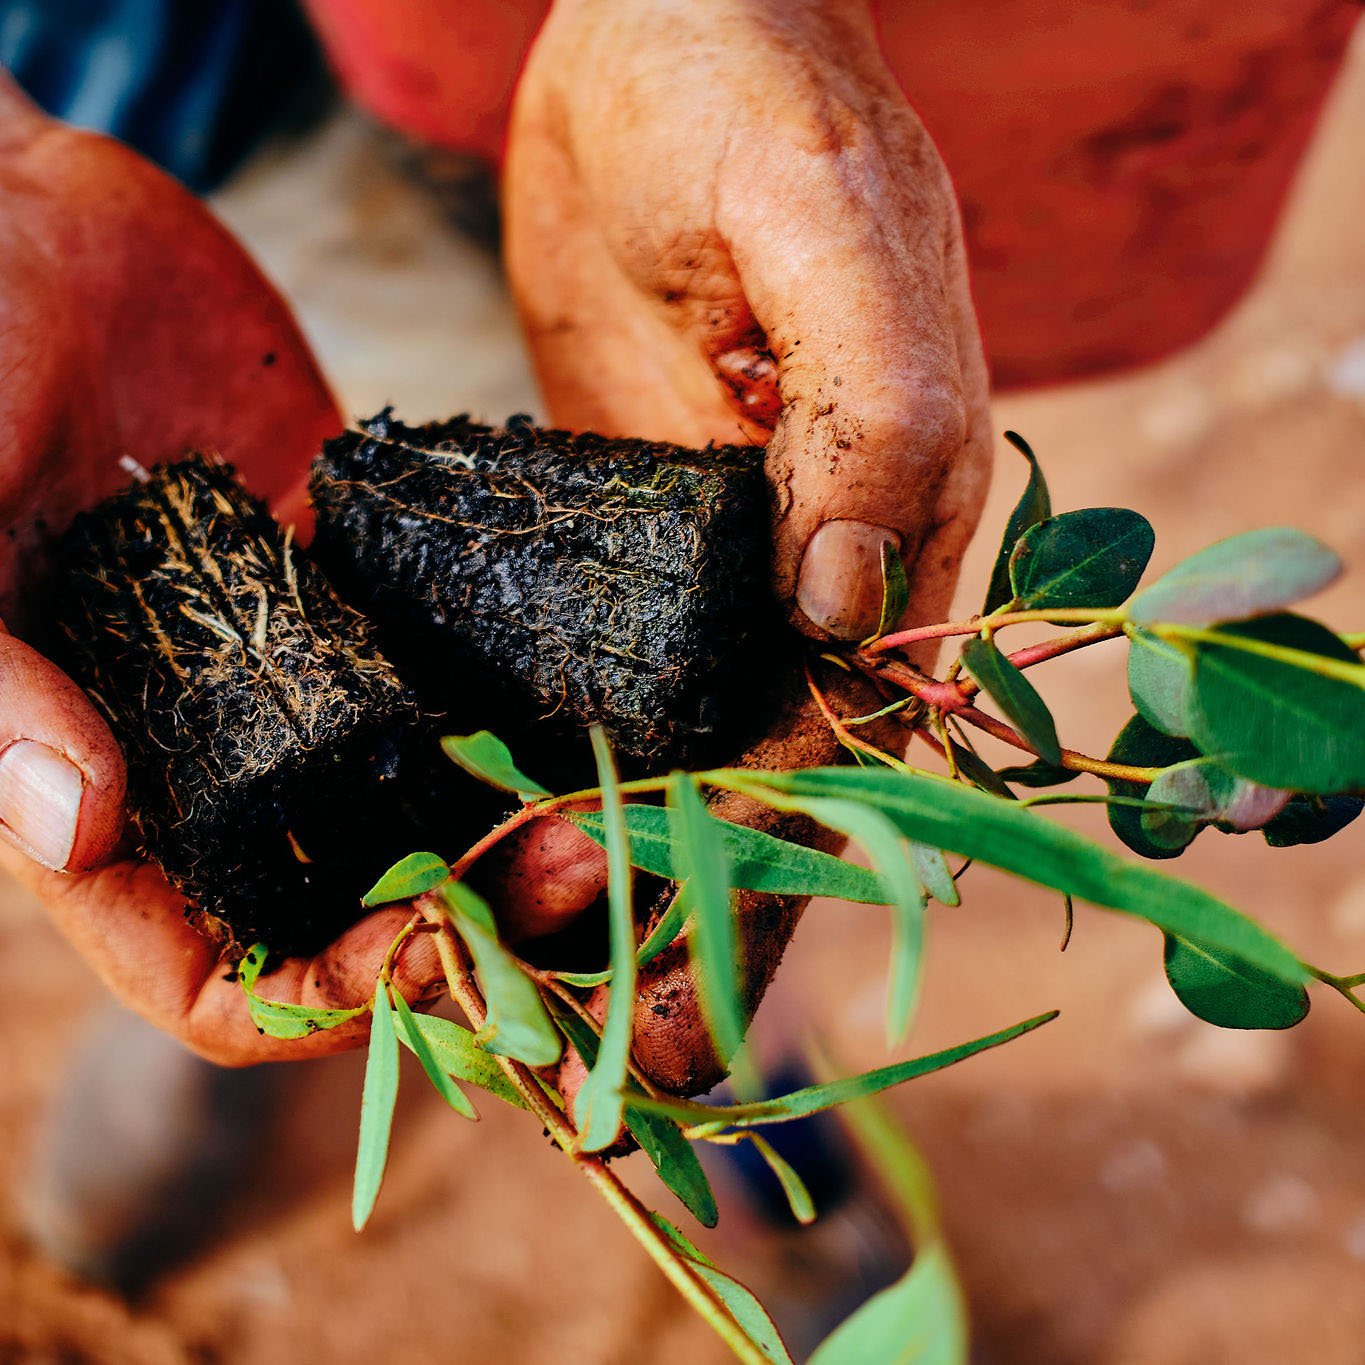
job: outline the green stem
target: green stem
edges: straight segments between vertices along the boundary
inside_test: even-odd
[[[1365,1014],[1365,1004],[1354,993],[1352,987],[1365,983],[1365,973],[1349,977],[1341,977],[1309,964],[1303,964],[1313,977],[1334,989],[1353,1005],[1358,1010]]]
[[[552,1103],[535,1074],[523,1064],[499,1055],[496,1059],[509,1080],[533,1114],[614,1211],[680,1293],[745,1365],[771,1365],[765,1356],[706,1283],[696,1275],[641,1204],[601,1160],[577,1151],[577,1134],[570,1120]],[[417,903],[425,918],[438,925],[436,941],[450,992],[476,1030],[483,1027],[487,1011],[461,944],[450,928],[443,905],[430,895],[421,897]]]

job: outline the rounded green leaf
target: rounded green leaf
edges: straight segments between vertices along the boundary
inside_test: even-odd
[[[1129,606],[1130,619],[1143,625],[1164,622],[1205,625],[1221,620],[1239,619],[1289,606],[1331,584],[1342,572],[1342,563],[1334,552],[1307,534],[1290,527],[1272,527],[1240,534],[1215,544],[1176,565],[1140,593]]]
[[[1016,545],[1010,560],[1011,583],[1021,608],[1112,608],[1126,601],[1137,586],[1154,548],[1154,533],[1149,523],[1138,513],[1122,508],[1089,508],[1052,517],[1029,529]]]
[[[1299,1023],[1309,1012],[1309,1000],[1306,990],[1279,980],[1231,953],[1168,934],[1165,941],[1165,972],[1174,993],[1192,1014],[1219,1027],[1242,1029],[1286,1029]]]
[[[1365,807],[1365,799],[1348,795],[1294,796],[1284,809],[1263,827],[1265,841],[1272,847],[1287,847],[1322,842],[1339,832],[1357,818]]]
[[[1188,712],[1193,686],[1193,656],[1191,652],[1146,631],[1136,631],[1131,634],[1127,671],[1130,696],[1139,714],[1150,724],[1168,735],[1186,737],[1191,733]]]
[[[1207,760],[1194,759],[1166,768],[1147,789],[1145,807],[1138,812],[1143,835],[1154,845],[1179,851],[1189,845],[1211,817],[1212,797],[1208,781],[1203,770]]]
[[[1217,633],[1230,643],[1195,642],[1195,683],[1191,717],[1194,742],[1229,769],[1263,786],[1326,794],[1365,787],[1365,671],[1354,652],[1329,630],[1315,622],[1290,614],[1280,614],[1220,627]],[[1238,638],[1299,652],[1296,661],[1315,657],[1352,665],[1361,682],[1315,672],[1309,667],[1238,648],[1230,642]]]
[[[1167,735],[1149,724],[1141,715],[1135,715],[1117,736],[1108,754],[1109,761],[1135,766],[1165,768],[1199,757],[1199,752],[1188,740]],[[1110,826],[1116,836],[1134,852],[1151,859],[1165,859],[1178,856],[1184,846],[1163,845],[1152,841],[1143,828],[1144,811],[1133,806],[1110,805],[1107,813]],[[1149,789],[1144,785],[1106,778],[1111,795],[1141,799]]]

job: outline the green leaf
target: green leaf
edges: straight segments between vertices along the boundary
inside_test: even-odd
[[[778,798],[766,795],[764,799],[776,808],[798,811],[858,841],[871,857],[890,895],[893,931],[892,955],[888,975],[886,1025],[888,1044],[898,1042],[909,1030],[922,982],[926,895],[909,850],[893,824],[877,811],[855,800],[800,795]],[[766,782],[772,775],[754,773]],[[867,772],[890,773],[884,767]]]
[[[457,1079],[476,1085],[515,1107],[524,1108],[524,1102],[492,1055],[479,1046],[471,1031],[450,1020],[434,1015],[420,1014],[415,1016],[416,1028],[439,1066],[445,1073]],[[412,1050],[411,1031],[399,1018],[398,1025],[400,1040]]]
[[[371,907],[392,902],[410,900],[434,889],[449,878],[450,870],[444,860],[434,853],[418,852],[409,855],[390,867],[362,899],[362,906]]]
[[[981,1052],[1007,1043],[1057,1018],[1058,1011],[1053,1010],[990,1035],[930,1055],[901,1062],[854,1076],[810,1086],[783,1096],[734,1106],[715,1106],[667,1097],[640,1097],[636,1102],[641,1108],[693,1125],[705,1125],[718,1131],[723,1128],[746,1128],[801,1118],[949,1067]]]
[[[1051,503],[1046,481],[1036,457],[1028,443],[1016,433],[1007,430],[1004,437],[1025,456],[1030,466],[1029,478],[1024,491],[1008,519],[993,569],[982,615],[989,615],[1010,601],[1013,595],[1009,567],[1010,556],[1019,538],[1033,526],[1051,516]]]
[[[471,1103],[439,1063],[421,1031],[411,1010],[401,992],[394,990],[393,1005],[396,1016],[396,1030],[400,1039],[416,1057],[433,1086],[450,1107],[470,1120],[477,1120],[478,1115]]]
[[[693,924],[688,939],[689,953],[696,969],[702,1013],[721,1061],[728,1062],[740,1048],[744,1033],[744,1003],[728,860],[716,821],[710,818],[694,778],[676,771],[669,780],[667,800],[675,846],[675,861],[689,892]]]
[[[746,1136],[779,1181],[793,1217],[799,1223],[805,1225],[814,1222],[817,1216],[813,1201],[808,1189],[798,1173],[763,1136],[755,1132],[748,1132]]]
[[[1211,760],[1193,759],[1167,767],[1147,789],[1146,800],[1149,804],[1139,813],[1141,828],[1145,837],[1159,847],[1180,850],[1188,846],[1213,816],[1213,798],[1207,774]]]
[[[1079,770],[1065,768],[1039,760],[1025,766],[1013,766],[1000,769],[997,775],[1004,781],[1030,788],[1044,788],[1068,784],[1080,775]]]
[[[968,1354],[968,1330],[965,1301],[945,1247],[939,1242],[921,1251],[904,1277],[871,1297],[831,1333],[810,1358],[809,1365],[850,1365],[854,1362],[893,1362],[897,1365],[966,1365]]]
[[[1168,735],[1152,726],[1139,715],[1134,715],[1117,736],[1108,754],[1109,761],[1133,766],[1164,768],[1199,757],[1199,752],[1188,740]],[[1108,807],[1108,821],[1115,835],[1128,847],[1145,858],[1159,860],[1177,857],[1183,848],[1154,843],[1143,828],[1141,808],[1115,804]],[[1110,795],[1139,800],[1145,796],[1149,786],[1120,780],[1106,779]]]
[[[950,739],[949,744],[953,758],[959,772],[970,780],[976,787],[1001,799],[1013,801],[1017,799],[1003,778],[973,751],[962,744]]]
[[[1239,1029],[1286,1029],[1299,1023],[1309,1012],[1309,996],[1302,986],[1288,985],[1234,955],[1177,936],[1167,935],[1164,955],[1166,976],[1175,994],[1193,1015],[1219,1027]]]
[[[366,1012],[368,1005],[347,1009],[318,1009],[264,999],[255,993],[255,984],[261,973],[267,954],[266,945],[257,943],[244,956],[238,968],[239,982],[246,997],[249,1013],[257,1029],[268,1036],[285,1040],[297,1040],[335,1027]]]
[[[1097,905],[1144,918],[1161,929],[1230,950],[1294,985],[1305,980],[1305,969],[1293,953],[1260,926],[1203,889],[1116,856],[1084,836],[1025,809],[930,774],[832,768],[775,773],[733,769],[712,778],[771,802],[764,788],[775,791],[781,801],[797,797],[837,798],[877,809],[909,837],[982,862]]]
[[[487,1008],[487,1019],[475,1039],[486,1051],[511,1057],[534,1067],[548,1066],[559,1059],[562,1045],[534,982],[526,976],[515,958],[500,944],[492,914],[485,902],[465,884],[447,882],[436,890],[451,916],[452,924],[468,947]]]
[[[362,1100],[360,1129],[352,1199],[352,1216],[354,1229],[360,1232],[370,1217],[384,1175],[399,1079],[398,1044],[387,988],[380,982],[376,990]]]
[[[978,637],[969,641],[960,652],[963,665],[975,680],[998,704],[1006,717],[1047,763],[1060,764],[1061,750],[1053,717],[1040,695],[1020,670],[990,641]]]
[[[1150,524],[1137,513],[1123,508],[1088,508],[1051,517],[1030,529],[1016,545],[1009,564],[1014,594],[1022,608],[1113,608],[1124,602],[1135,589],[1150,558],[1155,538]]]
[[[1270,847],[1284,847],[1319,843],[1339,832],[1356,819],[1365,807],[1365,798],[1345,795],[1322,796],[1294,796],[1282,812],[1265,825],[1262,833]]]
[[[895,628],[904,616],[909,604],[909,589],[908,582],[898,549],[889,542],[884,541],[881,548],[882,600],[878,625],[873,635],[862,643],[870,644]]]
[[[1130,696],[1139,714],[1152,726],[1168,735],[1186,737],[1190,734],[1189,710],[1193,688],[1193,654],[1142,629],[1131,633],[1127,672]]]
[[[612,986],[597,1058],[575,1100],[575,1117],[584,1151],[599,1151],[615,1142],[622,1120],[622,1093],[627,1075],[635,997],[637,943],[633,916],[629,842],[616,772],[602,727],[593,725],[590,734],[602,797],[608,867],[608,909]]]
[[[706,818],[719,827],[734,887],[778,895],[825,896],[864,903],[885,904],[889,896],[875,873],[829,854],[716,818],[708,813]],[[630,804],[625,809],[633,865],[670,881],[681,881],[674,854],[675,844],[666,809],[652,805]],[[604,843],[603,825],[599,812],[572,813],[568,818],[598,843]]]
[[[1330,585],[1342,572],[1341,560],[1329,549],[1307,534],[1290,527],[1274,527],[1244,533],[1214,544],[1176,565],[1136,596],[1129,607],[1129,618],[1138,624],[1176,623],[1208,625],[1217,621],[1242,618],[1286,607]]]
[[[954,907],[960,905],[960,895],[954,878],[941,851],[913,840],[906,840],[906,846],[920,882],[924,890],[945,906]]]
[[[705,1227],[716,1227],[719,1215],[713,1192],[691,1143],[672,1120],[640,1110],[631,1103],[631,1097],[642,1092],[633,1080],[627,1080],[623,1116],[626,1126],[653,1165],[660,1179],[694,1217]],[[590,1068],[596,1063],[599,1039],[573,1010],[556,1002],[555,1017],[585,1065]]]
[[[647,1215],[664,1234],[675,1249],[724,1305],[755,1347],[774,1365],[793,1365],[792,1359],[772,1319],[754,1295],[741,1283],[721,1271],[675,1227],[660,1215],[648,1210]]]
[[[1219,627],[1220,636],[1252,640],[1339,662],[1349,662],[1360,675],[1360,684],[1234,647],[1202,640],[1195,643],[1195,686],[1191,720],[1195,742],[1231,770],[1264,786],[1327,794],[1365,787],[1365,668],[1341,639],[1316,622],[1287,613]]]
[[[490,785],[515,793],[526,800],[552,795],[545,787],[524,775],[517,767],[507,746],[489,731],[482,730],[467,736],[446,736],[441,741],[442,748],[449,758],[476,778]]]

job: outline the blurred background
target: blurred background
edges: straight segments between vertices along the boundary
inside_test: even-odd
[[[934,909],[925,1002],[909,1048],[923,1053],[1059,1006],[1062,1018],[1038,1035],[896,1093],[892,1101],[934,1168],[982,1362],[1097,1362],[1114,1365],[1360,1361],[1365,1340],[1365,1156],[1360,1137],[1365,1071],[1365,1022],[1335,995],[1319,995],[1307,1023],[1287,1034],[1221,1032],[1187,1015],[1163,983],[1160,936],[1147,927],[1080,906],[1070,949],[1058,953],[1063,913],[1054,897],[976,868],[961,910]],[[728,1356],[531,1123],[490,1099],[480,1125],[459,1124],[423,1086],[404,1087],[385,1192],[364,1236],[350,1233],[347,1201],[363,1060],[348,1056],[291,1069],[283,1107],[262,1104],[264,1153],[252,1181],[236,1191],[222,1238],[129,1303],[65,1276],[25,1244],[14,1212],[47,1108],[101,991],[29,897],[5,883],[0,893],[0,1043],[6,1063],[0,1111],[0,1361],[199,1362],[548,1361],[721,1361]],[[1198,346],[1138,374],[999,399],[995,425],[1023,431],[1042,457],[1058,508],[1114,503],[1141,510],[1157,529],[1156,571],[1217,538],[1253,526],[1289,522],[1321,536],[1355,568],[1315,609],[1343,630],[1365,629],[1365,180],[1365,34],[1358,35],[1260,279],[1232,315]],[[303,34],[282,56],[297,92],[297,125],[253,153],[261,130],[241,110],[211,144],[168,135],[160,157],[212,200],[292,303],[349,413],[393,403],[410,421],[466,410],[495,419],[538,406],[508,300],[477,212],[462,231],[372,124],[334,100]],[[1365,968],[1365,873],[1357,829],[1320,848],[1270,850],[1257,838],[1203,838],[1179,868],[1282,932],[1305,956],[1347,972]],[[850,1068],[881,1065],[885,917],[868,907],[813,903],[762,1016],[801,1016]],[[806,1233],[774,1231],[738,1206],[705,1245],[778,1311],[811,1273]],[[1049,663],[1045,691],[1072,734],[1102,749],[1128,713],[1118,646]],[[1006,449],[965,575],[964,612],[973,609],[1024,470]],[[68,71],[34,69],[51,103],[93,120],[100,97]],[[259,64],[250,28],[193,39]],[[14,61],[19,5],[0,26],[0,60]],[[640,1156],[624,1167],[647,1198],[658,1188]],[[155,153],[155,132],[102,112]]]

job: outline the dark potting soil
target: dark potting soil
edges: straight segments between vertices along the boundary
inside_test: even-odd
[[[635,772],[729,757],[744,716],[756,713],[765,645],[774,639],[779,617],[769,592],[767,491],[760,448],[718,447],[697,451],[664,444],[537,429],[521,417],[496,430],[463,417],[419,427],[407,427],[386,411],[326,444],[310,478],[318,524],[312,551],[342,595],[373,618],[383,646],[430,705],[477,719],[505,737],[523,736],[525,766],[539,778],[591,767],[583,729],[600,721],[624,769]]]
[[[446,763],[412,693],[375,647],[371,625],[333,592],[319,571],[221,462],[194,455],[78,516],[58,548],[55,592],[67,667],[107,717],[129,763],[130,804],[147,851],[191,901],[201,927],[242,948],[263,940],[278,954],[318,950],[361,916],[359,897],[392,861],[431,842],[432,829],[462,847],[486,828],[497,800]]]

